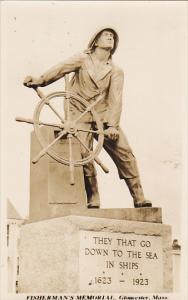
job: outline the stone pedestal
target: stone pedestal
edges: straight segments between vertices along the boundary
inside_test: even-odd
[[[63,293],[67,292],[76,293],[81,292],[85,293],[96,292],[103,293],[144,292],[172,292],[172,268],[171,245],[171,231],[170,226],[158,223],[154,223],[100,218],[81,216],[68,216],[27,224],[23,226],[21,232],[19,252],[20,254],[20,268],[19,289],[21,293]]]

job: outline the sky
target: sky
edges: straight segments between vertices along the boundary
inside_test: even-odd
[[[113,61],[124,70],[125,78],[121,126],[127,137],[137,159],[146,198],[150,199],[155,207],[162,207],[163,223],[172,225],[172,236],[181,240],[183,205],[184,182],[183,169],[185,142],[185,107],[187,75],[186,70],[186,43],[187,39],[186,24],[186,2],[170,1],[68,1],[17,1],[9,1],[2,4],[1,37],[2,42],[1,63],[1,116],[2,128],[1,132],[2,146],[2,168],[3,202],[8,198],[24,218],[28,216],[29,198],[30,133],[33,125],[15,123],[15,116],[21,116],[27,118],[32,118],[38,98],[34,91],[23,86],[23,80],[28,75],[38,77],[52,66],[85,49],[93,33],[99,28],[105,26],[114,27],[118,32],[120,40],[118,48],[113,57]],[[119,180],[117,171],[110,158],[103,150],[99,157],[110,168],[110,173],[106,175],[98,168],[98,175],[99,189],[102,208],[133,207],[133,201],[124,182]],[[44,93],[62,90],[62,80],[42,89]]]

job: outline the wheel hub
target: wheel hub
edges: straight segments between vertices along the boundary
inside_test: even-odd
[[[65,121],[64,126],[64,130],[69,134],[75,134],[77,132],[77,128],[75,123],[72,121]]]

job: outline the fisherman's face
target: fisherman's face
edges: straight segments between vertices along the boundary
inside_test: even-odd
[[[98,39],[96,40],[95,45],[96,46],[100,48],[107,49],[113,49],[114,47],[114,35],[111,31],[105,30],[100,34],[100,35]]]

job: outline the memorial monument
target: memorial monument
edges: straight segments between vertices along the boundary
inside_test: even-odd
[[[77,55],[54,67],[37,79],[28,76],[23,83],[28,87],[34,88],[41,99],[38,103],[34,113],[33,119],[16,118],[17,121],[29,123],[35,125],[31,137],[30,216],[28,224],[24,225],[21,232],[20,253],[20,292],[25,293],[104,292],[172,292],[171,227],[162,223],[161,208],[152,208],[152,202],[145,199],[135,158],[126,138],[119,126],[122,105],[123,71],[112,63],[112,57],[118,45],[118,34],[113,28],[103,28],[93,36],[85,52]],[[98,156],[103,146],[116,164],[119,173],[119,177],[125,181],[133,198],[134,208],[116,209],[99,209],[100,205],[94,161],[107,173],[109,168],[105,167]],[[60,79],[65,78],[65,91],[57,92],[45,96],[40,88]],[[68,74],[73,72],[71,79]]]

